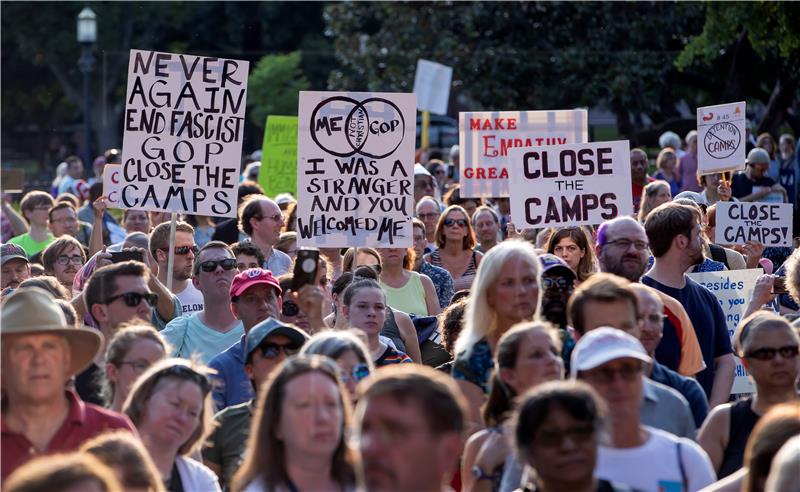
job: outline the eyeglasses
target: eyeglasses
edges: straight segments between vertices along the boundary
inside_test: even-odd
[[[625,365],[615,370],[608,368],[603,368],[583,373],[584,378],[593,382],[600,384],[609,384],[615,379],[618,374],[623,381],[630,382],[636,380],[640,375],[643,369],[641,365]]]
[[[752,351],[745,355],[746,358],[752,358],[758,360],[765,361],[774,359],[778,353],[783,359],[791,359],[797,357],[800,349],[797,345],[791,345],[778,348],[766,347]]]
[[[127,292],[109,298],[105,303],[106,305],[110,304],[121,297],[128,307],[138,307],[143,299],[152,307],[157,303],[158,298],[157,294],[150,292],[144,293],[144,294],[136,292]]]
[[[364,363],[358,363],[350,372],[346,372],[340,369],[339,374],[341,380],[343,384],[347,384],[351,380],[355,383],[357,383],[369,376],[370,374],[369,366]]]
[[[274,222],[284,222],[284,215],[282,214],[275,214],[271,216],[259,216],[258,218],[259,222],[260,220],[269,219],[273,221]]]
[[[143,360],[138,360],[134,361],[123,361],[119,363],[119,366],[130,365],[134,372],[138,374],[141,374],[147,369],[151,366],[151,363]]]
[[[559,430],[551,429],[543,430],[535,435],[532,444],[552,448],[562,446],[565,439],[569,437],[572,442],[578,444],[587,442],[593,438],[595,434],[594,426],[588,425]]]
[[[273,359],[278,357],[281,351],[288,357],[296,354],[300,350],[300,346],[294,343],[283,344],[279,344],[272,342],[263,342],[258,348],[265,359]]]
[[[541,280],[543,288],[546,289],[556,288],[563,291],[567,291],[573,289],[573,282],[561,277],[556,278],[547,276],[543,276]]]
[[[628,250],[632,244],[637,251],[643,251],[647,249],[649,245],[647,242],[639,240],[634,241],[627,239],[616,239],[618,240],[609,241],[603,244],[610,246],[617,247],[624,250]]]
[[[83,257],[79,255],[75,255],[71,256],[61,255],[56,258],[57,263],[63,266],[67,265],[71,263],[75,265],[83,265],[84,261]]]
[[[199,385],[205,397],[210,392],[211,388],[211,383],[206,376],[185,365],[176,364],[159,371],[155,381],[158,382],[159,379],[165,376],[170,376],[177,377],[194,382]]]
[[[186,255],[191,251],[195,256],[199,253],[199,249],[195,244],[190,246],[175,246],[174,251],[175,255]],[[163,251],[169,251],[165,248],[162,248]]]
[[[229,258],[221,260],[210,260],[200,263],[200,268],[205,272],[212,272],[216,271],[217,267],[220,266],[226,271],[233,270],[236,266],[236,259],[232,258]]]
[[[463,219],[454,219],[448,218],[443,221],[444,226],[450,227],[456,224],[461,227],[465,227],[467,224],[467,220]]]
[[[299,312],[299,307],[294,301],[288,300],[283,302],[282,309],[282,315],[289,317],[296,316]]]
[[[439,217],[440,213],[424,213],[422,214],[418,214],[417,217],[421,220],[425,221],[426,220],[433,220]]]
[[[666,317],[666,315],[662,314],[651,314],[644,317],[645,320],[653,324],[662,323],[663,321]]]

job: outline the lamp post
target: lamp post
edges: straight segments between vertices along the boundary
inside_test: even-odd
[[[96,25],[96,15],[90,8],[86,7],[79,13],[77,20],[77,40],[82,46],[82,55],[78,62],[79,69],[83,74],[84,113],[85,151],[83,158],[85,165],[91,165],[92,161],[91,101],[90,76],[94,66],[94,59],[92,55],[92,50],[93,46],[96,41],[97,30]]]

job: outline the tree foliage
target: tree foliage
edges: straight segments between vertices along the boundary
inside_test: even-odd
[[[296,115],[298,110],[299,91],[310,89],[310,84],[300,68],[301,56],[300,50],[283,55],[268,55],[262,58],[251,71],[248,83],[248,91],[247,104],[249,108],[249,115],[252,123],[263,130],[267,115]]]

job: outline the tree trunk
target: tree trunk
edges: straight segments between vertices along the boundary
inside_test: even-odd
[[[757,128],[757,134],[768,132],[776,138],[781,125],[786,119],[787,108],[792,104],[793,98],[797,94],[798,86],[798,77],[794,76],[787,79],[783,77],[779,77],[776,82],[766,107],[764,115]],[[798,128],[792,128],[797,132]]]

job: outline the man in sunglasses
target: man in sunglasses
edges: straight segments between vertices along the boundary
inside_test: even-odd
[[[279,276],[289,272],[292,266],[292,258],[281,251],[274,249],[274,245],[278,242],[283,227],[285,218],[279,206],[272,200],[263,195],[251,195],[246,198],[239,210],[239,223],[241,231],[248,235],[253,243],[260,248],[266,259],[262,267],[271,271],[274,275]]]
[[[242,322],[235,317],[230,306],[230,291],[232,282],[236,273],[236,259],[229,245],[219,241],[210,241],[199,250],[193,268],[192,284],[202,293],[204,309],[189,316],[181,316],[171,321],[162,332],[173,348],[172,356],[188,358],[196,354],[203,364],[208,364],[211,359],[238,341],[244,333]]]
[[[181,303],[183,317],[203,310],[203,295],[191,282],[195,258],[199,250],[194,241],[194,229],[190,224],[181,221],[176,223],[174,251],[174,262],[172,274],[172,291]],[[149,250],[159,267],[158,272],[158,278],[162,284],[167,285],[169,249],[170,223],[166,222],[156,226],[149,236]]]

